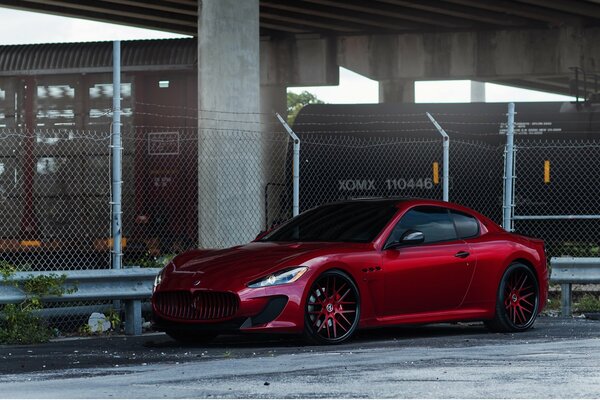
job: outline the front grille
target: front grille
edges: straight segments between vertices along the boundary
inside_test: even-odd
[[[216,320],[231,317],[237,312],[239,305],[237,296],[231,293],[223,292],[200,291],[193,293],[186,291],[175,291],[171,292],[159,292],[155,293],[154,302],[154,306],[159,313],[167,317],[176,319],[201,321],[212,320]]]

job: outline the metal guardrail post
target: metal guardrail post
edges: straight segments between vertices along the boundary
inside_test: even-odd
[[[508,109],[507,134],[505,150],[505,167],[504,188],[503,211],[503,228],[507,231],[512,231],[512,217],[514,201],[514,127],[515,103],[508,103]]]
[[[293,217],[297,216],[299,213],[299,190],[300,164],[299,160],[300,154],[300,139],[293,131],[289,126],[285,120],[281,117],[279,113],[276,113],[276,116],[279,120],[293,141],[293,211]]]
[[[442,176],[443,192],[443,201],[449,201],[449,145],[450,143],[448,134],[445,131],[433,117],[428,111],[426,114],[431,121],[442,136],[443,140],[443,172]]]
[[[142,335],[142,308],[141,301],[137,299],[132,300],[125,300],[124,317],[125,315],[124,325],[125,335]],[[139,265],[131,268],[139,269]]]
[[[568,283],[560,284],[561,288],[561,315],[564,317],[570,317],[572,314],[571,304],[572,302],[572,284]]]

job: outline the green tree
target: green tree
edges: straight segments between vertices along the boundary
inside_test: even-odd
[[[315,95],[307,91],[304,91],[300,93],[288,92],[287,95],[287,109],[288,117],[287,115],[288,122],[291,126],[293,124],[297,115],[301,109],[305,106],[309,104],[324,104],[324,102],[316,97]]]

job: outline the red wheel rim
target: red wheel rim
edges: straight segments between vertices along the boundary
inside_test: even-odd
[[[512,324],[517,327],[523,327],[528,325],[535,317],[535,313],[537,309],[537,285],[532,275],[529,271],[522,269],[517,269],[508,276],[504,292],[504,304],[507,317]]]
[[[312,286],[308,297],[307,310],[309,322],[313,331],[318,335],[324,339],[334,341],[342,339],[351,333],[356,321],[358,308],[357,295],[353,286],[343,277],[332,275],[328,275],[318,279]]]

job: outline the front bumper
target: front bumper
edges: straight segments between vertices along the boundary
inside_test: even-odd
[[[288,333],[301,333],[304,329],[304,313],[303,300],[309,279],[308,273],[292,283],[259,288],[249,288],[246,284],[246,280],[228,276],[207,275],[199,273],[174,273],[167,275],[155,289],[152,300],[153,315],[156,322],[157,329],[167,330],[173,327],[188,327],[192,326],[200,330],[209,329],[213,331],[225,331]],[[163,313],[157,306],[159,293],[175,292],[184,293],[189,299],[206,297],[206,294],[225,293],[236,298],[237,306],[234,313],[223,313],[221,319],[193,319],[202,313],[189,312],[185,314],[177,313]],[[196,308],[202,304],[195,303]]]
[[[226,318],[211,320],[198,320],[172,317],[172,315],[167,315],[158,308],[154,296],[152,301],[153,319],[154,329],[163,331],[174,330],[181,331],[222,333],[241,332],[263,332],[298,333],[303,330],[303,316],[300,305],[290,299],[287,295],[279,293],[254,293],[259,296],[252,296],[238,293],[240,298],[238,310],[235,314]]]

